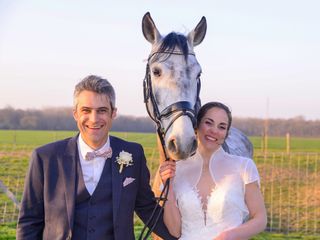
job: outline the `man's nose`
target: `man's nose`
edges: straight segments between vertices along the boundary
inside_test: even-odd
[[[90,121],[92,122],[96,122],[98,118],[98,116],[97,111],[91,111],[89,118]]]

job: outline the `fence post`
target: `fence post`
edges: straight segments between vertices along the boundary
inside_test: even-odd
[[[290,154],[290,133],[286,133],[286,153],[289,154]]]
[[[4,206],[3,215],[2,222],[5,223],[6,216],[7,206],[7,202],[5,202]]]
[[[263,135],[263,149],[264,159],[268,158],[267,157],[268,151],[268,134],[265,132]]]
[[[13,137],[13,143],[15,146],[17,141],[16,136],[16,130],[14,130]]]

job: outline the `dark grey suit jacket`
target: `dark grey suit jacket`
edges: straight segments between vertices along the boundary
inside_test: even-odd
[[[74,219],[75,200],[76,162],[78,160],[77,135],[75,137],[48,144],[37,149],[33,152],[29,167],[29,171],[25,181],[25,186],[17,228],[17,240],[56,239],[71,239]],[[146,223],[156,203],[154,199],[154,195],[149,185],[150,175],[146,165],[146,161],[142,146],[136,143],[128,142],[115,137],[110,136],[110,143],[113,150],[113,155],[111,159],[112,163],[112,170],[113,222],[115,239],[120,240],[125,240],[134,239],[133,224],[133,215],[135,210],[140,218]],[[119,173],[119,165],[115,162],[117,157],[122,150],[131,153],[133,157],[133,166],[124,167],[122,173]],[[161,218],[154,232],[166,239],[175,239],[168,232]],[[136,179],[127,186],[123,186],[123,181],[128,177]]]

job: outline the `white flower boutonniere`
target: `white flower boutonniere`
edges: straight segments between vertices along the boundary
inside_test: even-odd
[[[120,155],[116,157],[116,161],[120,166],[119,173],[121,173],[125,164],[126,168],[128,166],[133,165],[132,154],[129,153],[124,151],[122,151],[118,154]]]

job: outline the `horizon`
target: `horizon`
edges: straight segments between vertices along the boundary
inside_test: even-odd
[[[141,28],[142,17],[146,12],[150,13],[161,34],[164,35],[172,31],[187,33],[193,29],[204,15],[207,20],[208,28],[204,41],[194,49],[202,69],[200,98],[203,104],[209,101],[220,101],[229,106],[234,117],[247,118],[289,119],[301,117],[307,120],[320,120],[320,95],[317,91],[320,87],[320,34],[318,30],[320,2],[309,0],[303,2],[286,0],[280,1],[257,2],[253,0],[238,1],[232,0],[210,2],[202,0],[190,3],[183,1],[167,1],[156,2],[145,0],[136,2],[86,1],[51,1],[23,0],[19,1],[1,0],[0,5],[0,109],[9,106],[15,109],[41,109],[51,107],[71,107],[74,85],[89,74],[94,74],[107,78],[115,88],[118,114],[123,116],[148,117],[143,100],[142,82],[145,74],[146,60],[152,46],[144,39]]]
[[[269,118],[263,117],[258,117],[240,116],[236,116],[232,115],[232,118],[235,119],[248,119],[267,120],[285,120],[283,121],[290,120],[301,119],[304,121],[320,121],[320,119],[306,119],[303,115],[299,115],[287,118],[283,117],[284,118],[270,117]],[[69,108],[71,109],[74,107],[70,106],[59,106],[36,108],[24,108],[26,109],[20,108],[15,108],[11,106],[4,106],[6,107],[0,108],[0,111],[6,109],[13,109],[13,111],[20,111],[18,110],[25,111],[38,111],[57,110]],[[148,115],[144,116],[140,116],[128,114],[123,113],[125,114],[117,114],[116,118],[121,117],[126,117],[131,118],[129,117],[136,118],[149,118],[151,122],[152,120]],[[72,116],[72,109],[70,112],[70,116]]]

